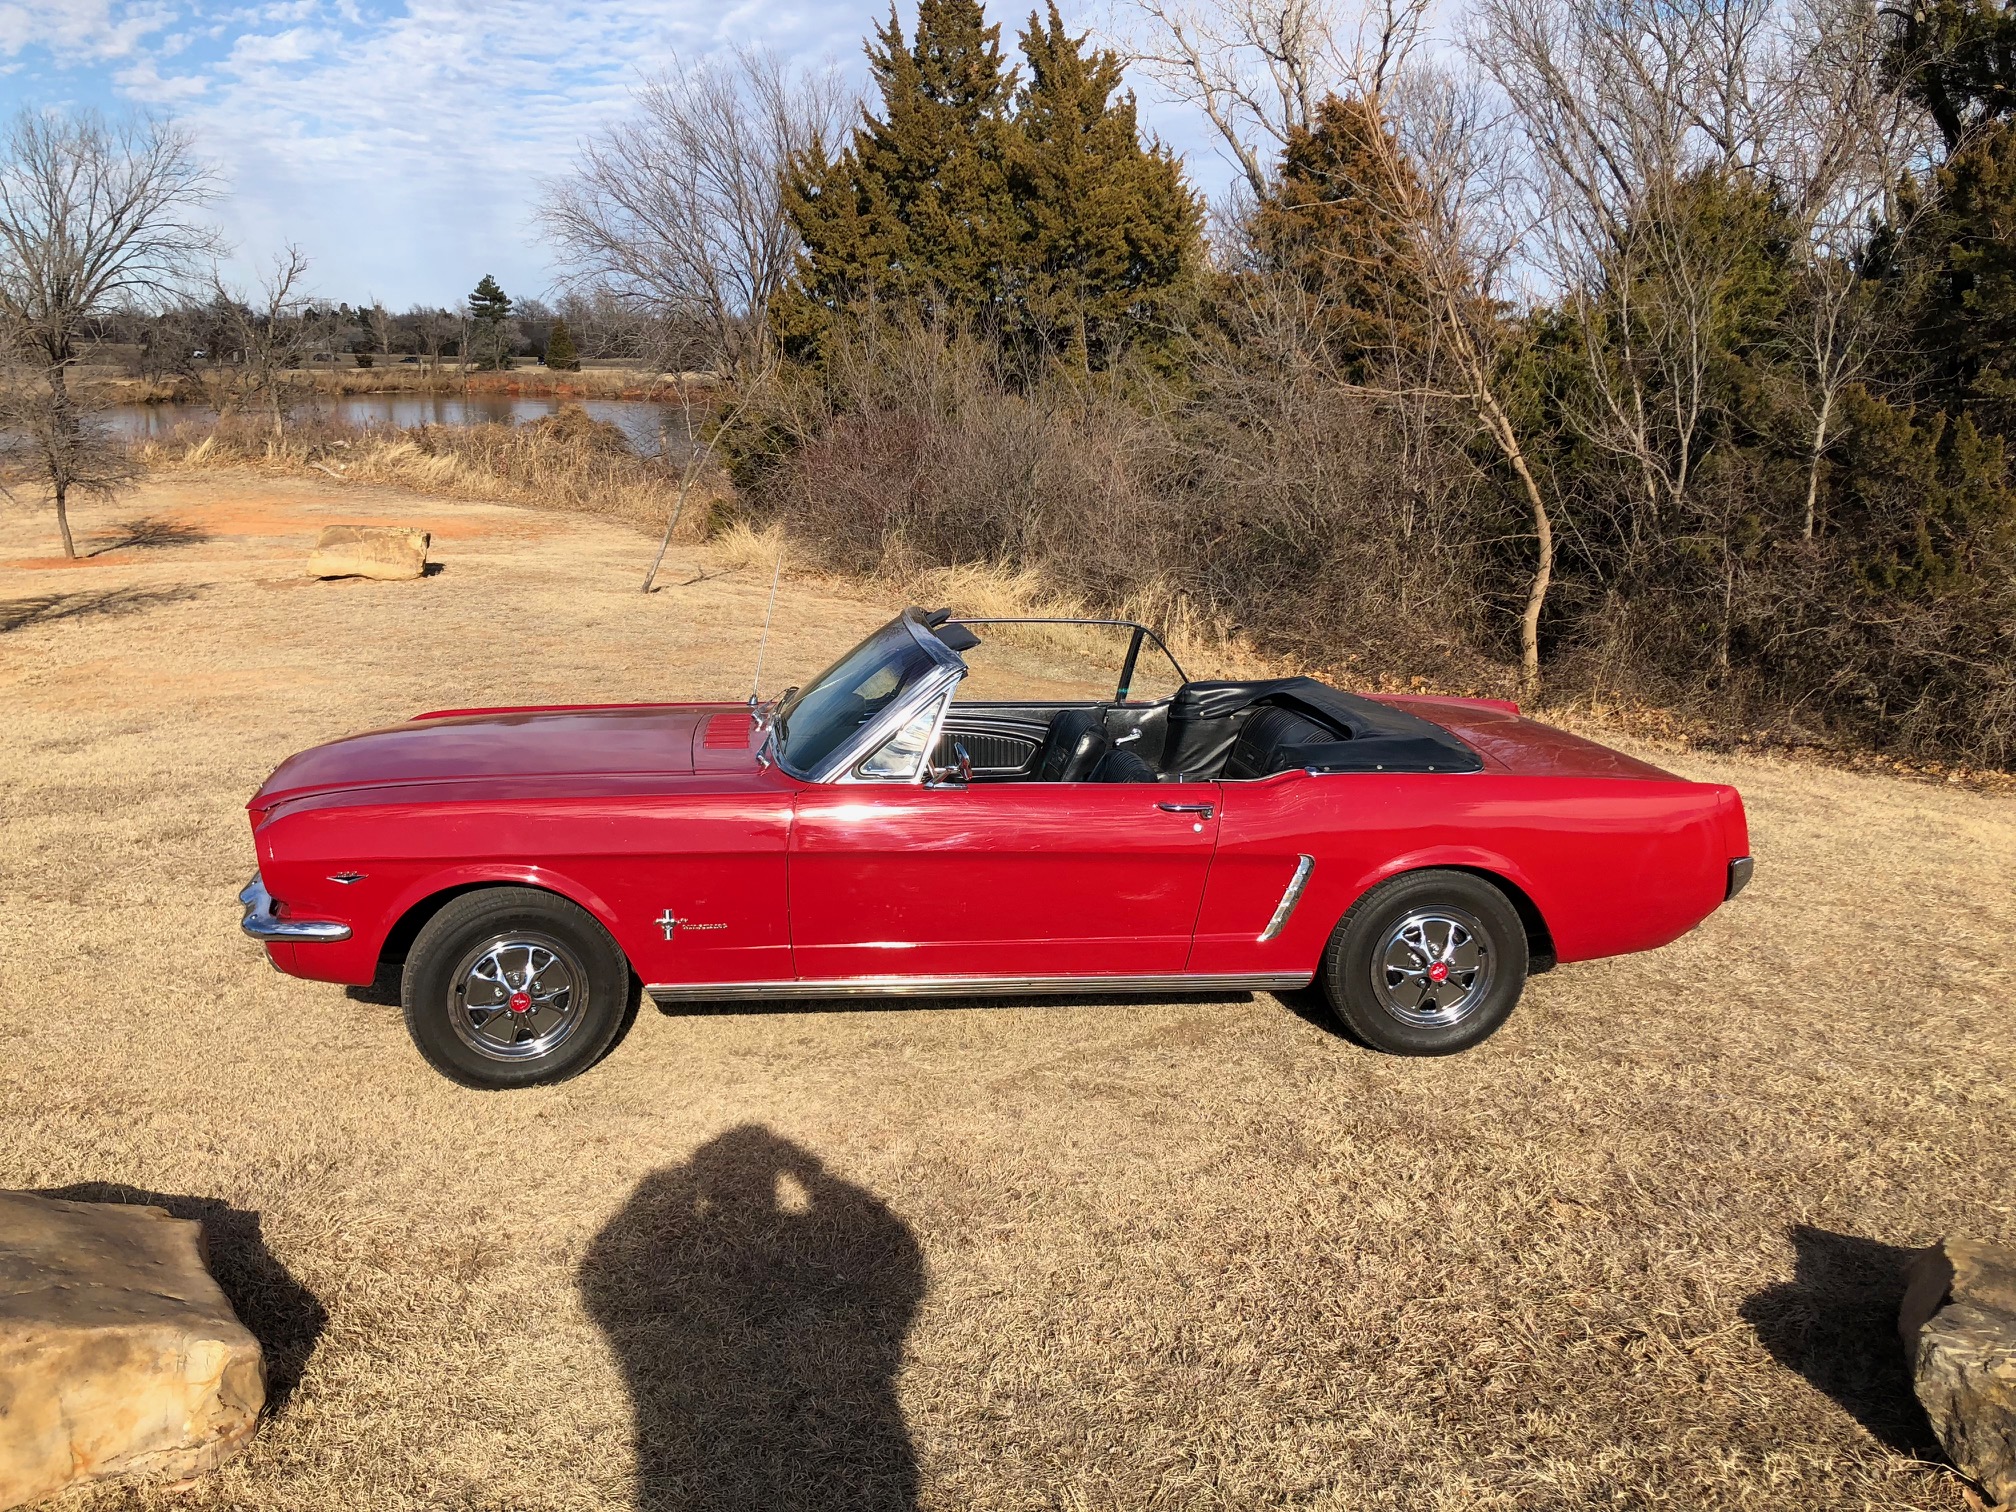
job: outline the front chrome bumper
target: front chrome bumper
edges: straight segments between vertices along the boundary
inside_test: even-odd
[[[247,935],[259,940],[303,940],[329,942],[347,940],[352,934],[351,926],[334,922],[281,918],[276,915],[277,904],[265,887],[259,874],[255,872],[250,881],[237,897],[246,910],[240,926]]]

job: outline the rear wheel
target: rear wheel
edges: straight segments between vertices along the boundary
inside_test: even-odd
[[[1488,881],[1464,871],[1428,870],[1396,877],[1366,893],[1338,925],[1326,951],[1320,980],[1332,1010],[1354,1036],[1374,1048],[1402,1055],[1443,1055],[1465,1050],[1487,1038],[1509,1017],[1521,995],[1528,968],[1527,938],[1522,921],[1506,896]]]
[[[566,899],[534,889],[506,887],[465,894],[443,907],[421,930],[410,949],[400,988],[406,1023],[416,1047],[438,1071],[464,1085],[491,1090],[564,1081],[593,1064],[615,1041],[627,1020],[631,991],[628,963],[599,920]]]

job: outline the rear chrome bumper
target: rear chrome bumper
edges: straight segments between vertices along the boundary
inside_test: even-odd
[[[246,934],[258,940],[301,940],[330,942],[347,940],[353,932],[348,924],[277,917],[277,905],[256,871],[250,881],[237,897],[246,911],[240,925]]]

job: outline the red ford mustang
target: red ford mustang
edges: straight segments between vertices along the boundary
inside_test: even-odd
[[[767,704],[644,704],[443,711],[304,751],[275,770],[249,804],[260,869],[242,894],[245,927],[282,972],[360,986],[401,965],[405,1019],[420,1053],[451,1079],[482,1088],[548,1083],[584,1070],[617,1041],[644,991],[661,1002],[844,996],[1289,990],[1313,983],[1361,1041],[1398,1054],[1445,1054],[1479,1043],[1509,1016],[1531,972],[1669,943],[1742,888],[1751,873],[1744,808],[1733,788],[1692,783],[1486,700],[1347,695],[1311,679],[1189,682],[1151,631],[1119,622],[957,620],[908,609],[807,685]],[[1111,635],[1118,671],[1097,698],[1063,697],[1054,672],[1063,640],[1073,654]],[[1029,665],[1012,697],[979,699],[982,638]]]

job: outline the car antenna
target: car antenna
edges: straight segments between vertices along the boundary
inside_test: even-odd
[[[784,550],[781,544],[773,571],[773,577],[762,634],[759,640],[759,648],[749,705],[752,710],[758,707],[761,673],[778,587]]]

